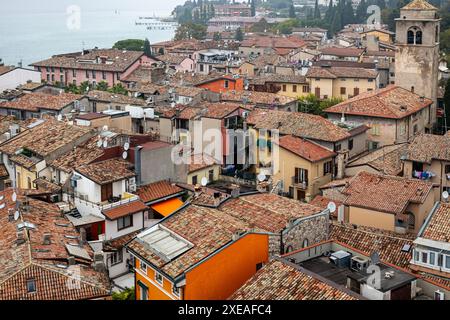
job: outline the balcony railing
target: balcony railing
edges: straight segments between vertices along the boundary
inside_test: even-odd
[[[300,177],[294,176],[290,179],[292,179],[292,185],[298,188],[305,189],[309,188],[308,187],[308,181],[302,180]]]

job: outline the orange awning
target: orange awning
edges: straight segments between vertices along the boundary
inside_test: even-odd
[[[165,217],[166,217],[174,212],[178,209],[183,205],[183,202],[177,198],[173,198],[156,204],[151,206],[151,208],[159,213]]]

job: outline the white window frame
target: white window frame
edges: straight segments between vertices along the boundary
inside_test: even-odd
[[[139,269],[145,273],[146,275],[147,273],[147,265],[144,261],[140,260],[139,267]]]
[[[163,285],[163,280],[164,282],[162,274],[158,273],[160,272],[155,271],[155,277],[154,275],[155,280],[158,284]],[[161,278],[160,279],[160,280],[157,279]]]

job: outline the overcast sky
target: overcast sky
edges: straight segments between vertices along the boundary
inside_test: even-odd
[[[36,0],[2,0],[1,6],[0,17],[5,14],[12,13],[21,13],[19,12],[29,13],[65,12],[67,7],[71,5],[79,5],[82,10],[90,11],[107,10],[137,11],[154,12],[169,14],[176,5],[184,3],[186,0]]]

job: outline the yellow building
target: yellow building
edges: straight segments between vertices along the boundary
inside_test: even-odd
[[[394,43],[393,42],[393,38],[395,34],[395,33],[388,30],[378,29],[372,29],[374,30],[370,30],[363,32],[361,32],[361,40],[363,40],[363,41],[367,40],[368,36],[374,36],[378,41],[390,44]]]
[[[274,184],[282,180],[283,192],[288,193],[292,198],[303,201],[310,201],[320,192],[319,188],[332,180],[334,158],[337,154],[314,143],[307,140],[289,135],[290,136],[284,136],[279,139],[279,161],[278,170],[273,177]]]
[[[340,67],[323,66],[319,67],[310,67],[307,73],[306,77],[309,83],[311,92],[317,97],[321,99],[333,98],[340,98],[345,100],[365,92],[374,90],[378,88],[378,72],[371,69],[347,67]]]
[[[206,178],[208,183],[219,180],[220,170],[220,166],[217,161],[210,156],[206,154],[196,154],[191,157],[191,162],[188,166],[187,183],[190,184],[195,185],[199,184],[200,185],[203,178]]]

